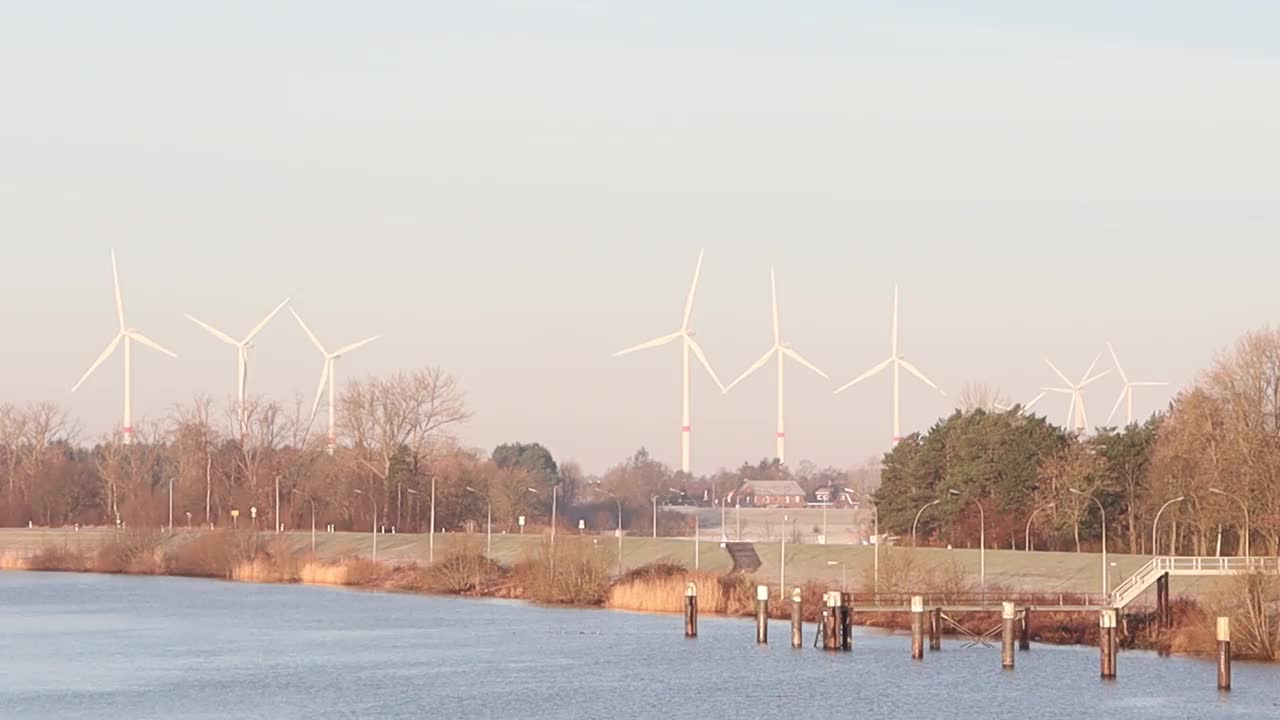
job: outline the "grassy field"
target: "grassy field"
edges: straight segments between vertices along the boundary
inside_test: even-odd
[[[994,590],[1076,593],[1101,591],[1101,559],[1098,554],[988,550],[986,554],[987,587]],[[814,581],[839,588],[844,570],[850,591],[869,592],[874,587],[876,547],[862,545],[786,544],[786,584]],[[880,589],[906,588],[924,580],[957,579],[975,590],[979,587],[980,552],[968,549],[886,547],[880,549]],[[696,566],[715,572],[728,572],[733,563],[717,538],[696,543],[692,539],[625,537],[622,544],[623,571],[659,561]],[[0,529],[0,554],[29,555],[46,546],[64,546],[80,552],[91,552],[116,530],[96,528],[76,531],[70,529]],[[432,545],[428,535],[408,534],[378,535],[378,560],[427,563]],[[315,554],[322,559],[371,555],[372,533],[318,533]],[[493,559],[509,565],[538,551],[550,538],[544,535],[498,535],[493,536]],[[754,574],[760,582],[776,586],[782,578],[782,546],[778,541],[754,544],[763,566]],[[612,570],[618,558],[618,541],[614,535],[562,533],[557,543],[579,543],[596,548]],[[459,550],[485,551],[485,534],[436,534],[435,557],[439,559]],[[1139,556],[1111,554],[1111,586],[1119,584],[1150,558]],[[1173,595],[1200,595],[1214,588],[1214,579],[1175,578]],[[301,555],[310,551],[311,538],[309,532],[287,532],[279,540]],[[175,541],[190,531],[180,530],[175,533]]]

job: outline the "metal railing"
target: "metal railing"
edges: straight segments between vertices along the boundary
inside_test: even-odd
[[[961,608],[969,607],[1000,609],[1002,602],[1012,602],[1016,605],[1043,608],[1063,607],[1068,608],[1106,608],[1108,597],[1095,593],[1015,592],[1010,593],[990,592],[985,594],[968,592],[942,593],[883,592],[879,593],[850,593],[853,603],[857,607],[883,608],[887,610],[897,610],[911,607],[912,597],[923,597],[925,607]]]
[[[1110,600],[1113,607],[1125,607],[1150,586],[1157,578],[1165,573],[1172,574],[1230,575],[1244,573],[1261,573],[1280,574],[1280,557],[1199,557],[1157,556],[1147,563],[1112,591]]]

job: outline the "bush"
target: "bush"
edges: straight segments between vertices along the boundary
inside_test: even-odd
[[[253,530],[217,530],[201,532],[172,550],[165,556],[165,570],[168,574],[184,576],[232,579],[240,566],[253,561],[258,553],[259,542]]]
[[[725,612],[725,595],[722,590],[721,578],[713,573],[702,571],[689,571],[680,566],[664,563],[659,563],[635,569],[615,582],[609,591],[605,606],[611,608],[650,612],[682,613],[687,583],[692,582],[697,586],[699,612],[720,614]]]
[[[511,577],[520,590],[519,595],[536,602],[577,605],[600,605],[604,603],[609,589],[609,560],[600,553],[600,546],[586,540],[571,539],[558,543],[553,558],[549,546],[544,544],[514,566]]]
[[[155,531],[132,529],[127,529],[117,533],[99,548],[90,569],[97,572],[106,573],[153,574],[163,571],[163,562],[159,555],[159,549],[162,539],[161,534]]]
[[[506,580],[507,570],[500,564],[479,553],[462,550],[446,557],[442,560],[420,572],[421,589],[428,592],[458,594],[487,594]]]
[[[71,550],[65,546],[46,546],[25,560],[25,569],[36,571],[59,571],[80,572],[86,570],[89,565],[88,559],[82,554]]]

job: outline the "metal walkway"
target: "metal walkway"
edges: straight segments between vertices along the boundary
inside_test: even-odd
[[[1128,605],[1165,574],[1172,576],[1228,576],[1252,573],[1280,574],[1280,557],[1197,557],[1157,556],[1111,591],[1110,606],[1119,609]]]

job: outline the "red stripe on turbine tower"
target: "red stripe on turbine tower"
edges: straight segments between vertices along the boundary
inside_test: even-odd
[[[781,439],[786,437],[784,432],[778,432],[777,434],[777,438]]]
[[[686,425],[682,427],[682,432],[686,433],[691,432],[691,426]]]
[[[126,427],[122,428],[122,433],[127,434],[131,434],[133,433],[133,429],[130,425]]]

